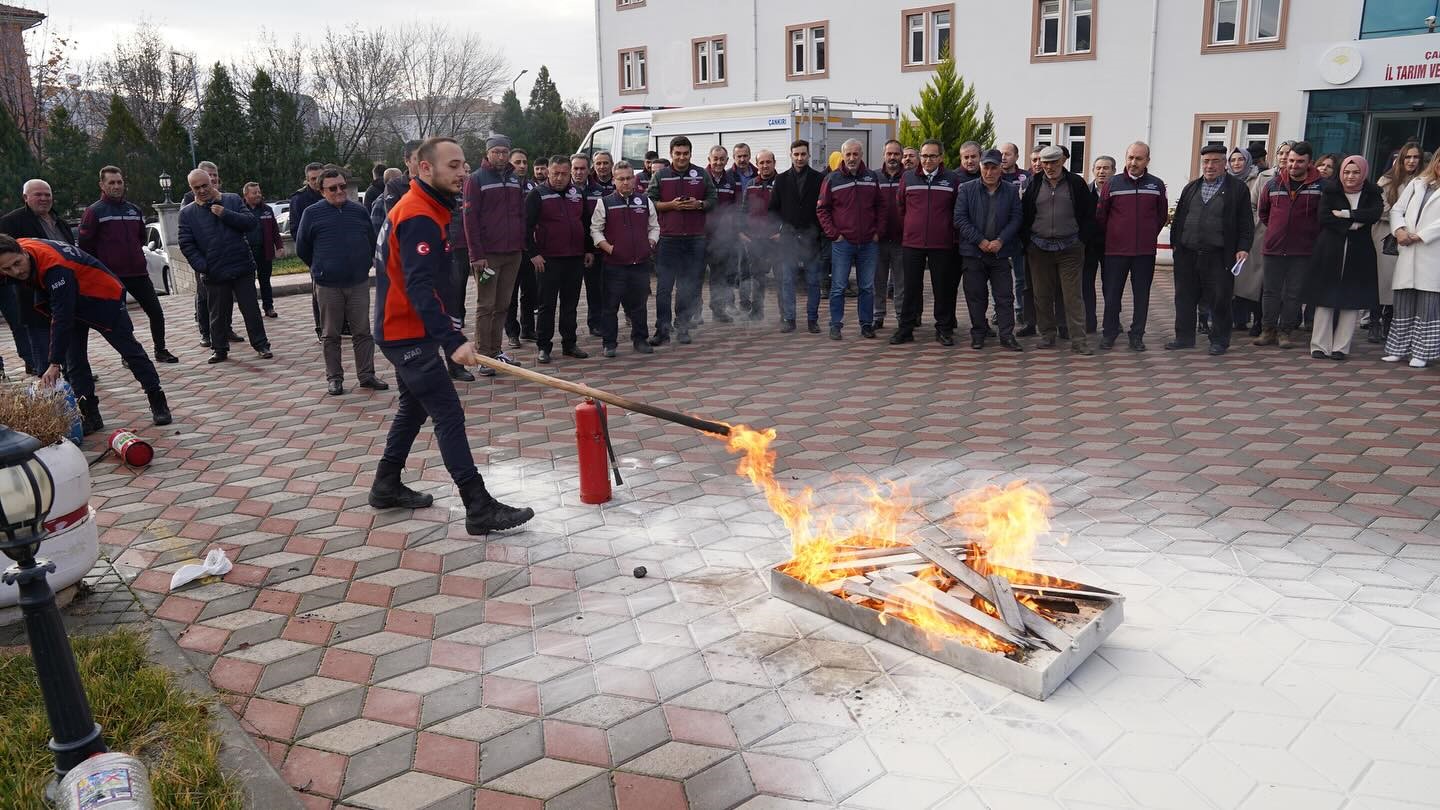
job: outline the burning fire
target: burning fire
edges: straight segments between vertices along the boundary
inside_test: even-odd
[[[770,446],[777,436],[775,429],[757,430],[735,424],[728,438],[728,450],[742,455],[737,470],[766,495],[767,503],[791,532],[792,556],[779,570],[813,587],[844,579],[867,570],[859,564],[849,569],[845,561],[864,549],[896,547],[898,552],[911,543],[899,526],[906,509],[902,492],[867,481],[863,512],[845,528],[837,528],[836,515],[812,509],[814,491],[807,486],[794,496],[781,487],[774,475],[776,455]],[[972,544],[968,562],[982,575],[999,574],[1014,582],[1043,585],[1048,578],[1022,570],[1030,567],[1037,538],[1051,527],[1046,513],[1051,502],[1044,491],[1024,482],[1014,482],[1003,487],[991,486],[955,498],[950,523],[961,529]],[[916,573],[914,584],[904,589],[904,607],[868,599],[864,604],[881,612],[882,623],[889,614],[912,624],[936,640],[949,637],[986,650],[1009,653],[1011,646],[935,607],[931,585],[943,591],[954,587],[955,581],[933,565]],[[976,596],[976,607],[996,616],[995,607]],[[1039,606],[1026,595],[1019,600],[1038,610]]]

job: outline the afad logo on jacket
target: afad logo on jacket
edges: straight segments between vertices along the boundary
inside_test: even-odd
[[[634,209],[636,213],[648,213],[648,203],[647,198],[642,195],[635,195],[630,201],[630,206]]]
[[[693,167],[691,167],[688,172],[687,176],[692,179],[697,178],[698,176],[698,171]]]
[[[572,184],[566,193],[566,198],[572,202],[580,199],[581,196],[579,191]]]

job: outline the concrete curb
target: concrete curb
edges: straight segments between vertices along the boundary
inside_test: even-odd
[[[212,725],[221,737],[220,763],[226,772],[237,779],[246,797],[246,807],[267,810],[305,810],[303,803],[260,750],[251,736],[241,728],[238,720],[220,700],[205,673],[196,667],[160,622],[151,622],[148,648],[151,661],[174,673],[182,686],[188,690],[208,698],[213,704]]]

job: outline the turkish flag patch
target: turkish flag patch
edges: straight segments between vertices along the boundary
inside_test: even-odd
[[[430,245],[426,242],[419,242],[416,247],[416,252],[420,255],[424,256],[429,254],[431,251]]]

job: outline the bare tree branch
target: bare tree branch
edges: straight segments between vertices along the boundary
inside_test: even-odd
[[[383,29],[367,31],[356,25],[339,32],[327,28],[323,36],[325,47],[311,54],[315,96],[321,124],[335,135],[340,163],[349,163],[376,123],[378,114],[395,103],[400,82],[402,58],[396,47],[393,36]]]
[[[493,109],[491,99],[503,86],[508,65],[503,55],[474,34],[456,34],[452,27],[438,22],[408,24],[398,32],[395,47],[399,57],[398,103],[387,111],[386,118],[396,137],[401,139],[437,136],[457,136],[485,129]]]
[[[197,67],[193,53],[178,50],[165,40],[155,25],[143,19],[128,39],[117,40],[112,56],[94,65],[96,76],[108,96],[103,101],[107,105],[109,93],[118,96],[124,101],[144,133],[152,139],[157,136],[162,119],[173,110],[184,125],[192,123],[199,101],[196,92]]]

